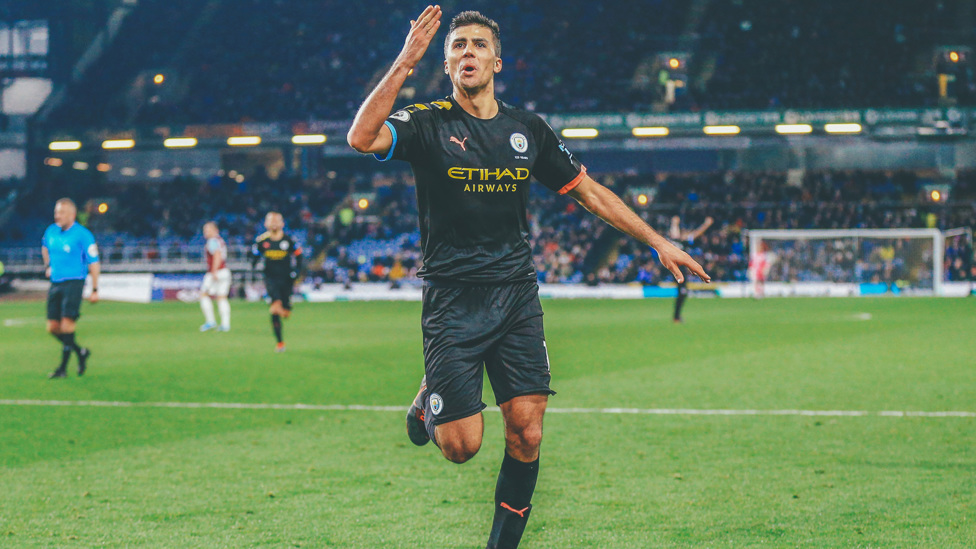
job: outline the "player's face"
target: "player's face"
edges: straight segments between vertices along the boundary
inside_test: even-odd
[[[204,225],[203,229],[203,233],[204,237],[208,239],[217,237],[218,233],[217,228],[213,225],[208,223]]]
[[[55,223],[63,229],[67,228],[74,222],[76,215],[76,210],[68,204],[63,203],[59,203],[55,205],[54,214]]]
[[[500,72],[502,65],[501,59],[497,57],[494,51],[492,31],[488,28],[478,25],[469,25],[455,29],[448,44],[445,62],[445,70],[449,75],[455,88],[466,90],[476,90],[484,88],[492,82],[494,74]]]
[[[264,225],[267,230],[276,233],[282,230],[284,226],[283,217],[279,214],[280,215],[271,214],[267,214]]]

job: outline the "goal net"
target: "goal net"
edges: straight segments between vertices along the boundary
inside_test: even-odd
[[[842,229],[838,230],[758,230],[749,232],[750,260],[749,278],[755,292],[763,292],[767,282],[775,288],[777,284],[788,283],[793,287],[817,288],[807,293],[841,295],[845,292],[857,295],[889,293],[900,294],[941,294],[943,274],[944,237],[939,229]]]

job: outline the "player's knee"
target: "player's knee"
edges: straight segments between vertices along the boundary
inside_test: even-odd
[[[465,439],[451,440],[453,441],[440,442],[440,447],[445,458],[454,463],[461,464],[471,459],[480,451],[481,440]]]
[[[508,447],[522,453],[533,453],[538,450],[541,445],[543,435],[541,425],[531,425],[519,428],[506,428],[506,442]]]
[[[60,324],[56,322],[49,322],[47,326],[47,331],[51,334],[58,335],[61,333]]]

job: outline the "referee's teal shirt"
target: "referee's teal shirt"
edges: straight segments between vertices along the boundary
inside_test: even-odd
[[[64,231],[56,224],[52,224],[45,230],[41,245],[49,251],[51,275],[50,281],[54,283],[70,280],[84,280],[88,273],[88,265],[99,262],[99,255],[93,234],[86,228],[76,222]]]

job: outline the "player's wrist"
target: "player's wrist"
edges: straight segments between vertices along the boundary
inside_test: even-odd
[[[393,73],[401,73],[405,79],[409,74],[409,72],[413,70],[420,60],[412,61],[406,59],[405,60],[401,54],[394,62],[391,71]]]

